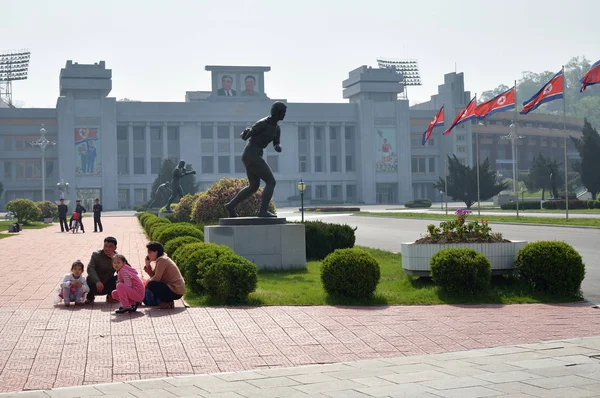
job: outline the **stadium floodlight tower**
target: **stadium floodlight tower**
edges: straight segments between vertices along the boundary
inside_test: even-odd
[[[397,60],[378,58],[377,63],[380,68],[389,68],[394,69],[403,76],[404,91],[401,95],[401,99],[407,99],[407,90],[408,86],[420,86],[422,85],[418,63],[418,61],[413,59]]]
[[[27,79],[28,70],[30,58],[30,52],[26,50],[18,50],[14,51],[8,51],[0,54],[0,100],[7,104],[9,107],[13,107],[12,94],[12,81]]]

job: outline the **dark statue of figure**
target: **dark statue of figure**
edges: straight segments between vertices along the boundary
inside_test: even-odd
[[[172,203],[176,198],[179,199],[183,196],[183,190],[181,186],[181,179],[187,175],[196,174],[196,171],[192,170],[185,170],[185,161],[181,160],[178,165],[173,171],[171,185],[172,193],[170,197],[166,206],[166,213],[171,211],[170,207]]]
[[[158,186],[153,199],[150,203],[148,207],[152,208],[153,205],[158,199],[161,203],[163,199],[166,199],[171,196],[171,192],[170,185],[171,183],[172,182],[168,181]]]
[[[554,199],[558,199],[559,196],[556,185],[556,179],[555,172],[552,172],[550,175],[550,180],[553,197]]]
[[[276,181],[270,168],[263,158],[263,150],[268,144],[272,142],[276,152],[280,153],[282,149],[280,145],[280,139],[281,131],[277,123],[285,118],[287,107],[283,102],[274,102],[271,108],[271,115],[258,121],[250,128],[245,129],[241,136],[242,139],[248,141],[242,155],[242,161],[245,166],[249,185],[238,192],[236,196],[228,203],[225,205],[230,217],[238,217],[235,207],[255,193],[259,188],[261,179],[266,184],[262,194],[261,206],[258,213],[258,217],[278,217],[267,210],[273,194]]]

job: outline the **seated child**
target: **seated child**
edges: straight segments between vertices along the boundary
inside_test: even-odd
[[[85,295],[89,292],[89,288],[86,282],[86,278],[82,275],[84,270],[84,265],[79,259],[72,264],[71,273],[65,275],[60,286],[59,296],[64,301],[64,306],[69,306],[72,300],[77,305],[84,305]]]
[[[145,287],[136,270],[129,265],[125,256],[116,253],[113,258],[113,267],[117,273],[117,281],[116,290],[113,290],[111,294],[112,298],[121,302],[121,307],[114,312],[120,314],[130,312],[135,312],[144,298],[145,292]]]

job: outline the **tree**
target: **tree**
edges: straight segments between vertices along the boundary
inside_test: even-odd
[[[477,174],[476,165],[472,168],[461,164],[455,154],[453,157],[448,156],[448,174],[447,178],[448,186],[448,196],[465,202],[468,209],[477,201]],[[479,168],[479,177],[480,199],[485,200],[489,199],[506,189],[509,185],[504,182],[499,182],[496,170],[490,169],[489,159],[487,157]],[[435,188],[444,192],[446,187],[444,178],[440,177]]]
[[[582,183],[592,195],[594,198],[600,191],[600,136],[595,128],[593,128],[586,118],[582,132],[584,137],[580,138],[571,137],[572,140],[580,156],[581,160],[574,164],[574,170],[579,172]]]
[[[152,186],[150,200],[148,203],[152,203],[152,207],[160,207],[165,206],[168,200],[168,197],[158,197],[153,203],[158,187],[163,183],[171,181],[173,172],[176,166],[171,160],[165,159],[162,164],[160,171]],[[199,184],[196,181],[195,175],[188,175],[181,179],[181,185],[184,195],[188,194],[192,195],[198,191]],[[192,165],[190,164],[186,164],[186,170],[192,170]]]
[[[6,208],[7,210],[12,212],[17,219],[18,223],[22,223],[26,221],[36,221],[42,217],[42,213],[38,206],[32,201],[28,199],[19,198],[11,201],[7,203]]]
[[[559,172],[559,164],[554,160],[548,157],[546,157],[540,152],[539,154],[534,156],[528,179],[524,180],[526,181],[527,190],[534,191],[542,190],[542,200],[545,200],[545,190],[551,190],[554,198],[558,198],[558,193],[557,186],[563,187],[564,183],[564,172]]]
[[[0,196],[2,195],[4,188],[3,189],[3,184],[1,181],[0,184]]]

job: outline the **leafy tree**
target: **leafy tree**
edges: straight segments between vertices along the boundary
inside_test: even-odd
[[[3,184],[1,181],[0,184],[0,196],[2,195],[4,188],[3,189]]]
[[[527,190],[534,191],[542,190],[542,200],[545,199],[545,190],[551,190],[554,198],[558,198],[558,192],[557,187],[563,187],[564,183],[564,172],[560,172],[559,169],[560,164],[557,164],[556,160],[546,157],[540,152],[539,154],[534,156],[528,179],[526,181]]]
[[[453,157],[448,156],[448,174],[447,179],[448,190],[447,194],[451,197],[465,202],[468,209],[477,201],[477,173],[476,166],[470,167],[462,164],[454,154]],[[499,182],[496,170],[490,169],[489,159],[487,157],[479,168],[479,176],[480,198],[482,201],[491,198],[507,188],[508,184],[504,182]],[[445,182],[443,177],[440,177],[438,182],[435,184],[435,188],[445,192]]]
[[[584,137],[580,138],[571,137],[580,156],[581,160],[575,163],[573,168],[580,174],[582,183],[595,198],[600,190],[600,136],[586,118],[582,132]]]
[[[148,204],[152,203],[152,207],[163,207],[168,202],[168,196],[164,197],[158,197],[153,203],[158,187],[163,183],[171,181],[173,172],[176,166],[171,160],[165,159],[162,164],[161,168],[157,177],[153,183],[151,191],[150,200]],[[199,185],[196,181],[196,177],[193,175],[188,175],[181,179],[181,185],[184,195],[197,193]],[[186,163],[185,170],[191,170],[193,165]]]
[[[42,213],[38,206],[32,201],[28,199],[19,198],[11,201],[7,203],[6,208],[7,210],[12,212],[17,219],[20,224],[26,221],[36,221],[42,217]]]
[[[509,87],[503,84],[502,84],[493,90],[484,91],[480,96],[478,99],[478,103],[486,102],[487,101],[508,90],[510,88]]]

